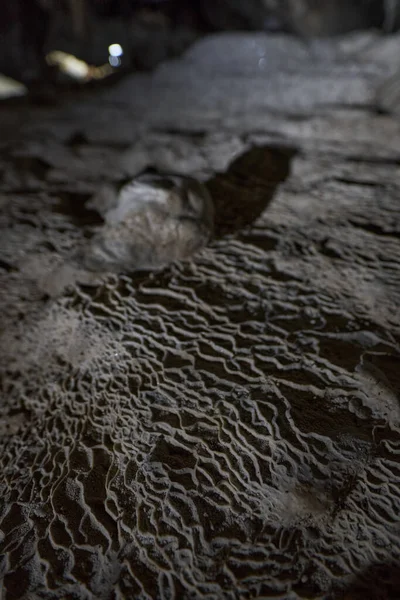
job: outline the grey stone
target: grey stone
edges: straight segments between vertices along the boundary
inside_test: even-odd
[[[0,431],[0,557],[3,600],[202,598],[241,599],[277,597],[283,599],[400,597],[399,474],[400,211],[399,207],[400,123],[392,114],[378,114],[373,99],[386,76],[397,69],[396,36],[389,39],[370,32],[306,45],[290,37],[260,34],[226,34],[205,39],[181,58],[162,65],[155,73],[133,75],[107,89],[66,95],[54,107],[6,105],[0,113],[0,313],[1,426]],[[190,257],[151,272],[130,272],[131,254],[122,272],[90,272],[77,260],[100,233],[125,227],[131,204],[118,204],[118,190],[144,169],[194,178],[206,187],[213,200],[215,231],[209,242]]]

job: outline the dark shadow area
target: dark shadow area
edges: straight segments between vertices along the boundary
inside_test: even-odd
[[[146,205],[146,198],[142,197],[143,207],[140,212],[147,216],[143,223],[143,228],[149,227],[147,237],[141,242],[143,231],[133,231],[128,211],[119,224],[112,226],[103,221],[102,209],[88,202],[93,197],[89,194],[60,191],[56,193],[58,200],[55,210],[69,218],[74,225],[83,228],[84,237],[92,240],[89,247],[78,250],[75,259],[80,263],[92,265],[90,256],[99,252],[101,267],[88,266],[89,270],[109,270],[130,273],[137,271],[157,271],[173,262],[188,259],[213,239],[240,232],[245,239],[247,229],[267,208],[279,186],[289,176],[291,161],[297,150],[291,147],[259,146],[251,149],[234,159],[225,172],[216,174],[202,185],[190,178],[158,172],[151,164],[135,178],[137,182],[147,176],[153,186],[159,185],[165,195],[163,212],[157,213],[153,204]],[[114,190],[107,202],[121,198],[119,190],[132,182],[131,178],[127,181],[113,181]],[[132,257],[127,261],[114,256],[114,237],[118,229],[118,247],[122,247],[125,255]],[[196,194],[203,208],[191,208],[191,194]],[[176,218],[176,201],[178,197],[181,204],[182,218]],[[103,264],[104,252],[112,255],[112,264]],[[168,259],[162,249],[166,247],[167,241],[171,254]],[[191,249],[185,250],[187,234],[190,238]],[[261,247],[263,241],[258,239],[254,242]],[[265,240],[268,247],[275,240]],[[253,243],[250,238],[244,242]],[[184,227],[189,227],[183,235]],[[206,193],[205,186],[211,197]],[[186,210],[189,217],[185,217]]]
[[[205,183],[214,201],[215,213],[215,236],[220,237],[233,233],[253,223],[271,202],[278,186],[288,178],[291,161],[297,152],[296,148],[273,146],[260,146],[253,148],[240,156],[232,162],[226,172],[217,174]]]
[[[279,185],[285,181],[290,173],[291,162],[297,151],[294,147],[260,146],[253,148],[242,154],[232,162],[226,171],[222,173],[217,173],[209,180],[205,184],[213,200],[215,212],[215,237],[219,238],[239,231],[253,223],[270,204]],[[91,194],[72,193],[63,191],[56,193],[60,200],[57,210],[65,215],[70,215],[72,222],[77,225],[84,226],[101,225],[104,221],[97,211],[87,208],[87,203],[91,198]],[[148,167],[138,175],[150,174],[167,175],[152,167]],[[114,183],[116,189],[120,189],[133,179],[128,178]]]
[[[92,198],[91,194],[63,191],[56,194],[59,200],[56,209],[58,213],[68,216],[73,224],[80,227],[90,226],[103,225],[104,221],[97,211],[89,209],[86,204]]]
[[[385,387],[391,391],[400,401],[400,355],[386,352],[365,352],[363,355],[363,368]]]
[[[345,589],[333,593],[328,600],[398,600],[400,597],[400,563],[391,562],[389,563],[375,564],[370,566],[360,574],[356,576],[353,582]]]

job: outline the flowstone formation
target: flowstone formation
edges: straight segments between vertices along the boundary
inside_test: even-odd
[[[44,108],[7,106],[0,115],[1,224],[0,247],[1,368],[0,495],[0,568],[2,600],[221,599],[279,598],[283,599],[400,598],[398,570],[400,559],[400,415],[399,398],[400,212],[399,207],[400,121],[374,112],[373,98],[382,80],[395,70],[400,39],[367,34],[305,44],[290,37],[237,34],[206,38],[177,61],[165,64],[153,74],[129,77],[111,89],[66,98],[56,106]],[[154,271],[90,271],[79,258],[104,225],[106,214],[94,200],[101,186],[117,186],[148,169],[193,178],[207,188],[214,204],[214,237],[191,257]]]
[[[92,270],[122,272],[140,271],[163,267],[174,261],[188,259],[211,239],[214,225],[214,211],[213,202],[205,186],[192,178],[169,175],[143,174],[127,184],[118,192],[107,186],[91,204],[95,206],[99,204],[104,215],[105,222],[83,251],[83,265]]]

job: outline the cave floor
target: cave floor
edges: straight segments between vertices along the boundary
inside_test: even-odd
[[[152,74],[132,74],[111,87],[64,98],[45,107],[18,102],[0,107],[1,236],[0,241],[1,372],[0,469],[0,600],[110,599],[379,599],[400,597],[400,403],[400,119],[374,111],[374,91],[396,66],[400,38],[361,33],[333,40],[306,42],[279,35],[223,34],[202,39],[181,58],[163,64]],[[124,181],[147,168],[192,175],[207,183],[216,203],[215,239],[189,261],[173,264],[159,272],[91,275],[78,265],[77,253],[100,223],[90,200],[100,187]]]

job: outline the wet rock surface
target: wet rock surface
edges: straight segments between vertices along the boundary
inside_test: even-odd
[[[161,66],[154,74],[131,76],[108,90],[68,97],[51,107],[3,107],[0,116],[1,225],[0,300],[1,313],[0,546],[3,599],[283,598],[395,598],[400,595],[397,574],[400,557],[399,361],[400,319],[400,123],[390,116],[374,113],[374,94],[383,79],[397,67],[390,59],[400,39],[361,34],[307,45],[288,37],[239,34],[214,36],[201,41],[181,59]],[[190,259],[154,272],[92,273],[76,261],[76,252],[87,245],[104,222],[104,213],[93,200],[102,185],[117,186],[147,169],[193,177],[207,186],[215,206],[215,237]]]

